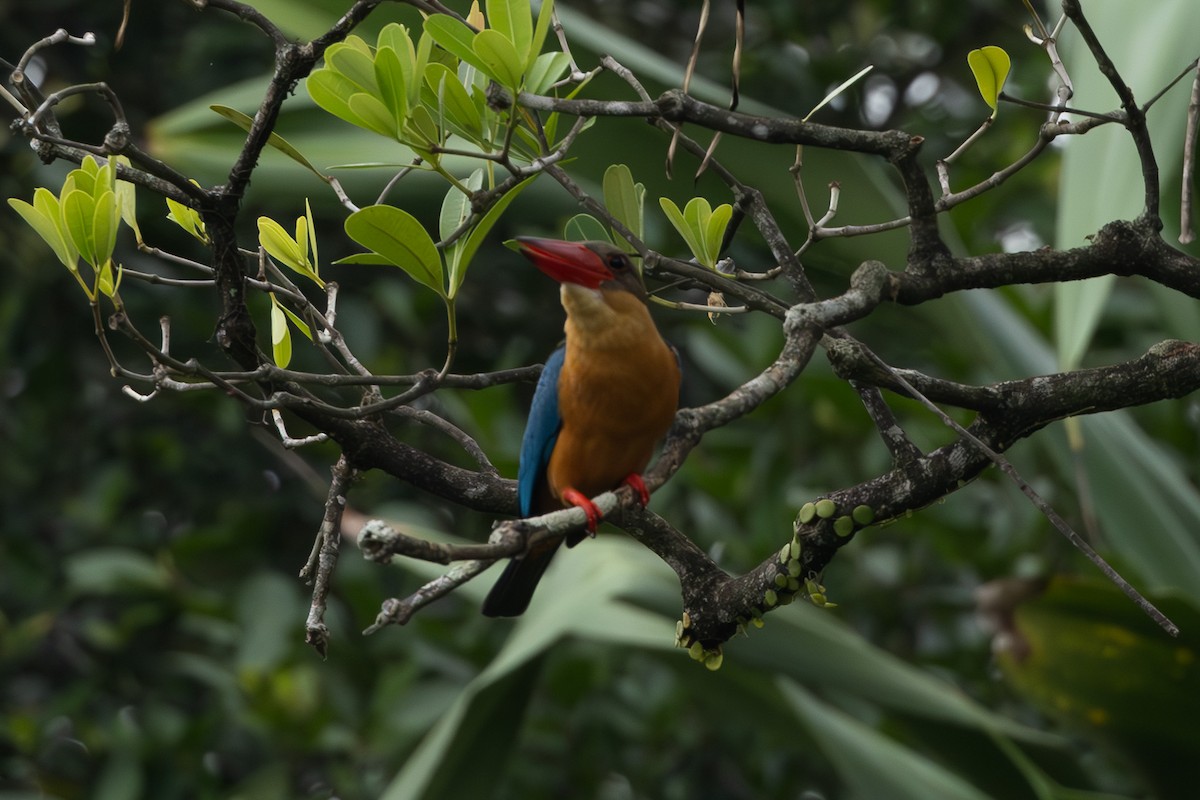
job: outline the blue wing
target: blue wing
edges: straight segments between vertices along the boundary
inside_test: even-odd
[[[547,359],[535,391],[521,447],[518,480],[520,513],[524,517],[531,516],[535,490],[545,474],[562,424],[558,404],[558,382],[565,356],[565,347],[559,347]]]

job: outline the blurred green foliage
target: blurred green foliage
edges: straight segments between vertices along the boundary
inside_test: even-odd
[[[556,564],[529,615],[512,624],[479,616],[484,580],[427,610],[406,628],[360,637],[384,598],[409,592],[427,572],[367,565],[347,546],[336,576],[330,659],[322,662],[302,642],[307,590],[296,578],[319,522],[330,447],[286,453],[262,429],[263,420],[222,398],[184,393],[135,404],[109,376],[73,280],[13,213],[0,218],[5,284],[0,313],[0,798],[588,797],[607,798],[1027,797],[1186,796],[1195,782],[1185,773],[1144,773],[1146,753],[1094,732],[1094,717],[1056,713],[1052,699],[1079,673],[1100,698],[1121,696],[1138,670],[1163,678],[1162,636],[1105,587],[1064,588],[1023,612],[1041,647],[1084,641],[1094,625],[1134,629],[1154,657],[1124,651],[1113,668],[1082,646],[1040,651],[1044,660],[1000,661],[1012,683],[1000,682],[973,594],[989,579],[1091,572],[1010,485],[992,474],[913,518],[858,536],[822,578],[838,610],[788,607],[727,648],[724,668],[711,674],[669,647],[679,599],[669,569],[619,536],[589,542]],[[823,123],[904,129],[925,136],[930,159],[947,154],[990,113],[975,92],[965,53],[1000,44],[1014,57],[1008,92],[1041,100],[1046,59],[1023,39],[1019,3],[750,0],[742,109],[803,115],[838,83],[871,62],[871,76],[818,115]],[[206,107],[217,102],[251,113],[265,84],[271,51],[248,25],[180,3],[136,4],[123,51],[112,50],[120,3],[0,3],[0,56],[13,61],[29,43],[60,27],[98,32],[98,47],[46,51],[48,88],[86,80],[108,80],[151,149],[203,184],[222,181],[242,132]],[[803,501],[886,470],[888,459],[851,391],[818,359],[795,387],[737,425],[711,434],[653,505],[735,572],[776,549]],[[1095,490],[1107,553],[1138,585],[1177,592],[1181,620],[1194,618],[1197,533],[1195,404],[1185,400],[1090,422],[1086,471]],[[970,382],[1053,370],[1051,290],[1016,287],[876,314],[854,331],[894,364]],[[515,233],[556,233],[577,208],[538,181],[499,223],[457,299],[462,373],[538,362],[561,334],[556,290],[495,243]],[[440,300],[397,276],[350,266],[323,269],[342,284],[341,329],[374,371],[403,373],[440,364],[445,341]],[[601,47],[638,71],[653,92],[678,84],[700,4],[564,1],[563,19],[583,61]],[[945,234],[969,253],[1054,242],[1060,161],[1049,155],[1000,188],[948,214]],[[597,196],[608,164],[622,160],[647,187],[647,238],[659,250],[684,254],[656,199],[727,201],[714,178],[664,180],[665,139],[638,121],[612,122],[608,135],[581,138],[571,169]],[[685,405],[715,399],[771,361],[779,330],[765,319],[706,320],[657,310],[660,324],[685,355]],[[354,250],[341,234],[342,215],[322,183],[282,156],[268,152],[246,200],[243,236],[253,242],[258,215],[293,220],[310,197],[326,264]],[[1118,282],[1088,357],[1097,364],[1125,358],[1195,322],[1153,288]],[[530,386],[478,392],[441,392],[428,401],[477,438],[511,476]],[[841,223],[877,222],[895,212],[894,178],[866,160],[806,153],[805,182],[818,207],[829,180],[843,181]],[[396,158],[385,143],[325,115],[299,90],[277,129],[319,166]],[[353,490],[355,506],[426,531],[483,540],[492,520],[443,505],[374,474]],[[716,156],[775,203],[794,242],[804,233],[789,174],[792,153],[725,140]],[[1088,501],[1058,430],[1010,452],[1025,476],[1074,523]],[[122,292],[132,316],[151,320],[169,304],[176,350],[219,360],[212,334],[215,299],[198,291],[187,305],[158,288]],[[1040,113],[1010,108],[953,171],[955,186],[970,186],[1030,146]],[[899,234],[821,244],[807,262],[820,292],[838,292],[861,257],[901,265],[905,238]],[[6,128],[0,186],[7,198],[61,182],[67,166],[45,166]],[[723,100],[732,46],[732,3],[716,3],[695,90]],[[1122,701],[1143,728],[1175,742],[1188,733],[1168,695],[1197,696],[1197,671],[1181,670],[1162,704]],[[319,34],[345,7],[343,0],[261,0],[253,4],[300,36]],[[165,206],[140,196],[146,241],[202,259],[204,250],[164,220]],[[110,120],[98,100],[73,98],[59,109],[70,136],[98,139]],[[418,180],[391,198],[435,231],[441,188]],[[896,402],[899,415],[923,447],[946,441],[950,433],[910,403]],[[373,198],[389,175],[384,171],[339,172],[351,193]],[[368,41],[387,21],[415,22],[412,10],[384,5],[361,33]],[[463,457],[426,430],[413,428],[405,439],[454,461]],[[753,236],[732,253],[745,265],[762,261]],[[1196,631],[1187,629],[1170,658],[1197,651]],[[143,260],[125,240],[117,253],[128,268]],[[623,86],[603,76],[591,89],[625,96]],[[267,303],[254,309],[265,331]]]

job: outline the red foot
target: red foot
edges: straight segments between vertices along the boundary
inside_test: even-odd
[[[646,508],[650,499],[650,494],[640,474],[632,473],[624,479],[623,483],[634,489],[642,506]]]
[[[595,536],[597,526],[602,516],[599,510],[592,501],[580,492],[571,487],[561,491],[561,499],[566,503],[583,509],[587,517],[587,529],[590,536]]]

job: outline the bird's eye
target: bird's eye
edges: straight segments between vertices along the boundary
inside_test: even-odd
[[[629,259],[623,254],[618,253],[609,256],[608,261],[609,268],[615,272],[623,271],[630,267]]]

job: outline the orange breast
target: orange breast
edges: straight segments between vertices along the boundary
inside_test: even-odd
[[[610,325],[574,325],[568,317],[566,358],[559,381],[559,409],[563,424],[546,473],[553,495],[559,499],[563,490],[569,487],[591,497],[617,487],[627,475],[645,470],[656,445],[669,428],[677,408],[680,378],[676,357],[657,332],[642,301],[629,295],[628,300],[615,298],[619,313]]]

